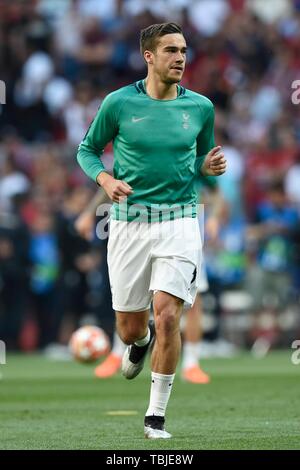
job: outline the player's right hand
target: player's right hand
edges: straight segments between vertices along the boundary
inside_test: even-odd
[[[133,193],[132,187],[124,181],[115,179],[112,176],[105,172],[102,172],[98,175],[97,180],[98,184],[102,187],[110,199],[114,202],[118,203],[120,202]]]
[[[205,224],[205,231],[210,241],[214,243],[217,242],[220,229],[220,225],[219,220],[217,217],[213,216],[209,216]]]
[[[80,214],[80,215],[76,220],[74,224],[75,228],[81,237],[89,241],[91,241],[93,237],[93,231],[95,223],[95,217],[93,213],[85,212],[84,212]]]

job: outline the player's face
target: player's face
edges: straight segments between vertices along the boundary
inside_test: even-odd
[[[152,56],[153,64],[153,68],[155,72],[160,78],[162,82],[170,84],[180,82],[184,72],[186,60],[186,53],[187,47],[183,35],[177,33],[175,34],[169,34],[162,36],[159,40],[155,51]]]

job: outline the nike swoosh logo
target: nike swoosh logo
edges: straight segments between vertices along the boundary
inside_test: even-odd
[[[147,118],[149,116],[145,116],[145,117],[138,118],[132,117],[132,122],[135,123],[143,120]]]

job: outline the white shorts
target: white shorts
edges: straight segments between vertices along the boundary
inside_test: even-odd
[[[150,224],[143,222],[127,222],[115,220],[110,220],[110,234],[108,244],[108,253],[107,257],[109,274],[114,310],[128,312],[142,311],[150,308],[153,294],[157,290],[169,293],[192,305],[196,297],[199,281],[198,265],[202,250],[202,245],[197,218],[182,218],[171,221],[156,222]]]
[[[198,268],[199,270],[198,293],[203,293],[207,291],[209,287],[208,282],[207,276],[205,263],[205,259],[202,257],[200,258],[202,258],[199,262]]]

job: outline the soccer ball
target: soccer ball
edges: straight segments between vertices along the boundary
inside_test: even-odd
[[[110,341],[107,335],[104,330],[98,327],[94,326],[83,326],[74,332],[71,337],[69,344],[72,355],[77,361],[84,362],[91,362],[95,361],[102,356],[108,354],[110,347]]]

